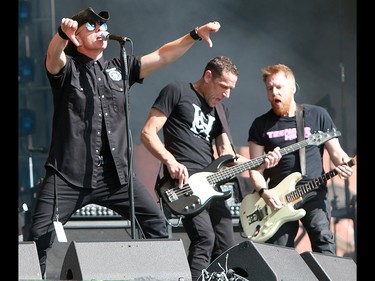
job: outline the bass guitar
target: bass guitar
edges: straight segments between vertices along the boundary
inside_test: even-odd
[[[231,155],[225,155],[216,159],[209,165],[205,169],[190,176],[187,183],[180,188],[177,185],[178,181],[170,179],[170,177],[163,177],[155,187],[156,194],[161,198],[161,202],[165,204],[170,210],[174,214],[178,216],[190,216],[195,215],[202,211],[214,198],[218,198],[227,199],[231,197],[231,191],[221,192],[219,186],[229,181],[237,175],[245,171],[259,166],[265,162],[266,154],[251,160],[227,168],[224,164],[235,161],[235,157]],[[281,155],[285,155],[308,145],[313,145],[318,146],[331,139],[341,136],[340,131],[335,130],[333,131],[322,132],[320,131],[311,135],[306,139],[296,143],[280,149]]]
[[[275,187],[267,191],[273,193],[278,196],[285,205],[280,209],[275,210],[268,206],[263,199],[257,192],[246,195],[240,205],[240,220],[242,228],[249,239],[255,242],[263,242],[271,238],[284,223],[301,219],[307,212],[303,209],[294,209],[294,204],[302,200],[302,196],[307,193],[316,189],[321,185],[327,183],[327,181],[339,173],[333,168],[332,170],[315,179],[295,188],[297,182],[303,178],[300,172],[294,172],[286,177]],[[356,164],[356,155],[351,160],[346,163],[350,167]]]

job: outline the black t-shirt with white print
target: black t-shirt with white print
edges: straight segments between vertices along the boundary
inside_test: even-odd
[[[223,132],[223,128],[214,108],[210,107],[206,102],[203,97],[196,92],[191,83],[185,83],[176,81],[169,84],[162,89],[153,105],[153,107],[163,112],[168,118],[163,128],[163,135],[165,148],[174,155],[177,161],[185,165],[191,175],[202,170],[214,160],[213,145],[215,138]]]

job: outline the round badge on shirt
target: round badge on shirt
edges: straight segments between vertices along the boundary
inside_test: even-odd
[[[120,81],[122,77],[120,72],[116,70],[112,70],[108,72],[110,78],[115,81]]]

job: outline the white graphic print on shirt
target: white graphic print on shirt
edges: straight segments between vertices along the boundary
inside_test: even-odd
[[[207,117],[203,114],[201,108],[194,104],[193,103],[194,111],[194,119],[192,123],[192,127],[189,129],[197,135],[206,140],[209,141],[210,137],[210,133],[212,129],[213,124],[215,120],[216,119],[212,116],[208,115]]]

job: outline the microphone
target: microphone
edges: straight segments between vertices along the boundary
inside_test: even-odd
[[[113,35],[111,34],[106,31],[102,32],[101,36],[102,40],[106,41],[110,40],[114,40],[119,42],[123,42],[130,41],[130,39],[129,38],[116,35]]]

